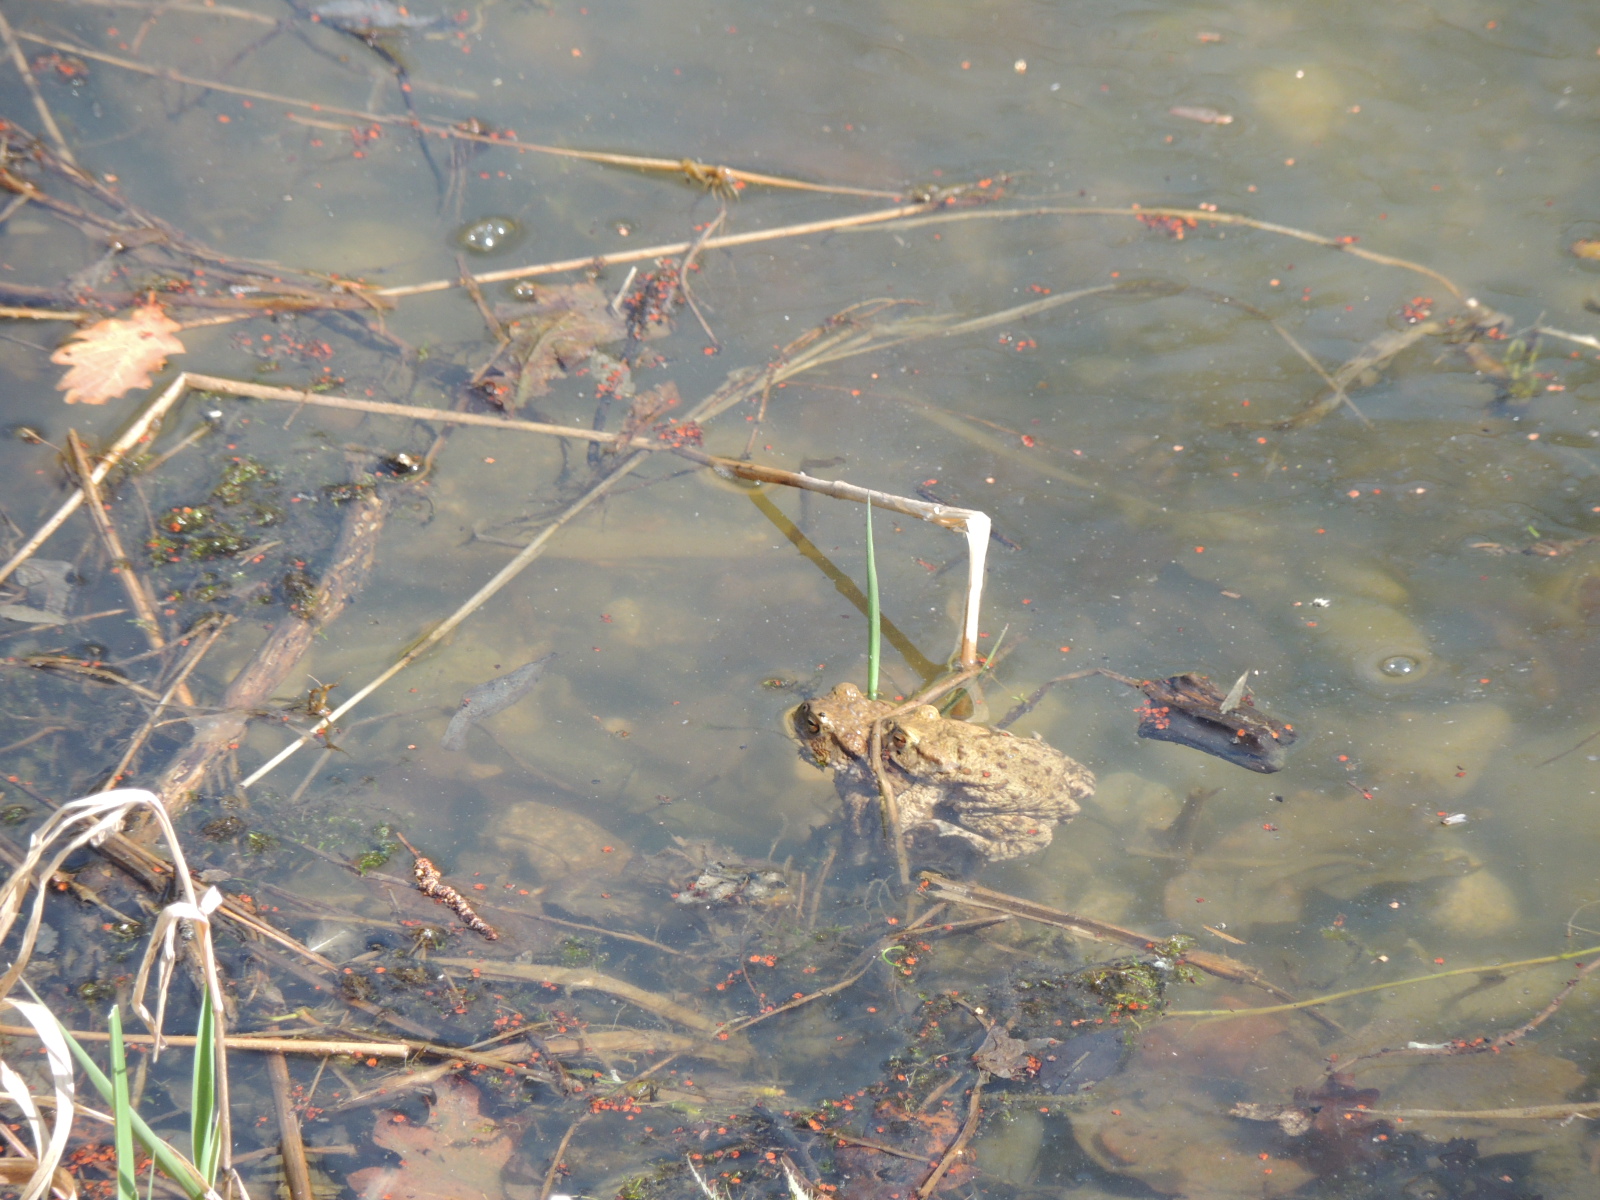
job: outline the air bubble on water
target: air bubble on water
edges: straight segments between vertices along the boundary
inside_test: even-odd
[[[1380,662],[1379,669],[1384,675],[1397,678],[1403,678],[1414,674],[1419,668],[1421,664],[1417,659],[1406,655],[1393,655]]]

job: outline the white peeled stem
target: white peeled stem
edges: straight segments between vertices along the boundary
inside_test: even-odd
[[[963,666],[974,666],[977,661],[977,641],[987,553],[991,535],[991,520],[985,512],[967,509],[967,515],[963,529],[968,542],[969,560],[968,587],[960,652],[960,660]]]
[[[72,1129],[74,1109],[74,1069],[70,1054],[59,1025],[42,1004],[15,1000],[7,997],[0,1004],[12,1007],[32,1026],[43,1044],[55,1094],[55,1111],[49,1143],[40,1149],[37,1166],[22,1195],[22,1200],[39,1200],[51,1187],[55,1170],[64,1155]],[[29,1116],[37,1137],[37,1110]]]

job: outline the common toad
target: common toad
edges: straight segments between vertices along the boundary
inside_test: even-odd
[[[996,862],[1036,851],[1050,844],[1054,825],[1080,812],[1078,801],[1093,794],[1094,778],[1090,771],[1040,740],[1023,739],[978,724],[940,717],[936,708],[925,705],[887,723],[883,738],[884,770],[895,791],[904,831],[964,839],[981,858]],[[828,693],[796,708],[792,724],[810,759],[819,767],[832,769],[854,833],[867,834],[866,814],[876,811],[877,789],[868,757],[872,724],[894,710],[894,704],[869,699],[850,683],[841,683]]]
[[[905,827],[932,823],[945,835],[966,838],[988,860],[1004,860],[1040,850],[1051,843],[1055,823],[1069,819],[1081,810],[1078,801],[1093,795],[1095,782],[1091,771],[1041,740],[1018,738],[1007,732],[964,721],[943,718],[934,706],[924,705],[890,722],[885,741],[885,757],[916,783],[899,800]]]

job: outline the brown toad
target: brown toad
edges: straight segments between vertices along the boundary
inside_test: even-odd
[[[1004,860],[1040,850],[1051,843],[1055,823],[1070,819],[1081,810],[1078,801],[1094,794],[1095,780],[1091,771],[1041,740],[1018,738],[1007,732],[964,721],[943,718],[934,706],[924,705],[891,721],[883,745],[886,759],[917,784],[899,797],[903,823],[908,830],[920,824],[935,824],[944,835],[966,838],[988,860]]]
[[[941,718],[933,706],[923,706],[887,723],[883,738],[883,769],[895,791],[905,832],[961,838],[986,860],[1002,860],[1039,850],[1050,843],[1053,825],[1079,812],[1078,800],[1093,794],[1094,778],[1087,769],[1041,741],[1023,739],[970,722]],[[867,835],[878,822],[865,819],[876,810],[877,788],[868,759],[872,724],[894,710],[895,705],[866,698],[855,686],[843,682],[826,695],[804,703],[793,713],[793,725],[812,762],[832,770],[853,832]]]

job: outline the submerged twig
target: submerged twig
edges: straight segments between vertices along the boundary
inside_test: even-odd
[[[1311,1008],[1351,997],[1458,976],[1503,973],[1511,970],[1558,963],[1600,954],[1600,945],[1575,951],[1508,963],[1459,968],[1388,982],[1349,989],[1314,998],[1271,1006],[1202,1010],[1168,1010],[1165,1015],[1175,1017],[1230,1018],[1240,1016],[1256,1016]]]
[[[578,1129],[592,1114],[584,1111],[571,1123],[554,1151],[550,1165],[541,1184],[537,1200],[549,1200],[556,1179],[560,1171],[562,1157]]]
[[[40,90],[14,32],[4,13],[0,10],[0,36],[10,57],[31,97],[42,126],[55,144],[57,154],[71,166],[78,165]]]
[[[377,539],[388,513],[388,490],[366,491],[347,504],[343,525],[328,568],[323,575],[313,604],[305,616],[287,612],[224,692],[220,713],[192,721],[190,743],[173,758],[156,784],[172,811],[180,811],[194,798],[203,779],[217,761],[241,740],[252,713],[268,703],[323,628],[337,617],[364,586],[375,556]],[[314,730],[326,729],[332,718],[322,717]]]
[[[282,1051],[268,1052],[267,1062],[268,1076],[274,1101],[280,1138],[281,1159],[290,1200],[314,1200],[314,1192],[298,1115],[293,1095],[287,1060]]]
[[[184,393],[187,383],[185,376],[181,374],[146,407],[100,457],[89,474],[95,483],[102,482],[128,452],[155,429],[168,411]],[[80,487],[61,506],[54,515],[22,545],[0,569],[0,582],[4,581],[44,543],[83,503],[84,493]]]
[[[429,960],[432,964],[471,970],[485,977],[537,983],[549,983],[568,988],[594,990],[625,1000],[639,1008],[702,1033],[711,1034],[734,1028],[659,994],[594,970],[499,960],[476,956],[469,958],[434,957]]]
[[[107,512],[86,450],[76,430],[68,429],[67,444],[72,466],[88,502],[90,516],[111,560],[112,572],[117,575],[138,618],[138,623],[152,651],[162,651],[168,646],[156,614],[152,596],[142,577],[135,569]],[[182,704],[193,706],[195,700],[186,683],[179,680],[174,693]]]
[[[1096,940],[1123,944],[1144,952],[1159,945],[1165,940],[1094,919],[1072,914],[975,884],[953,880],[926,870],[921,876],[928,885],[927,894],[936,898],[1005,913]],[[1257,1013],[1286,1008],[1309,1007],[1303,1002],[1294,1002],[1290,994],[1273,984],[1251,966],[1228,956],[1191,948],[1180,955],[1184,963],[1215,977],[1255,987],[1290,1003],[1270,1009],[1261,1008],[1246,1010]],[[1307,1013],[1333,1031],[1344,1032],[1338,1025],[1320,1014]]]
[[[162,714],[180,688],[187,692],[186,681],[225,630],[238,619],[229,613],[213,623],[206,636],[194,645],[142,726],[130,741],[121,759],[108,778],[106,789],[114,788],[123,778],[138,752],[155,728]]]
[[[937,1188],[940,1181],[962,1153],[976,1131],[982,1112],[980,1100],[982,1092],[989,1079],[988,1072],[980,1071],[971,1092],[967,1117],[958,1135],[916,1193],[919,1200],[925,1200]]]
[[[645,461],[649,455],[636,451],[571,504],[514,558],[455,611],[432,629],[390,666],[353,694],[334,711],[320,718],[311,731],[290,744],[240,783],[244,789],[252,786],[339,718],[441,641],[537,558],[558,531]]]

